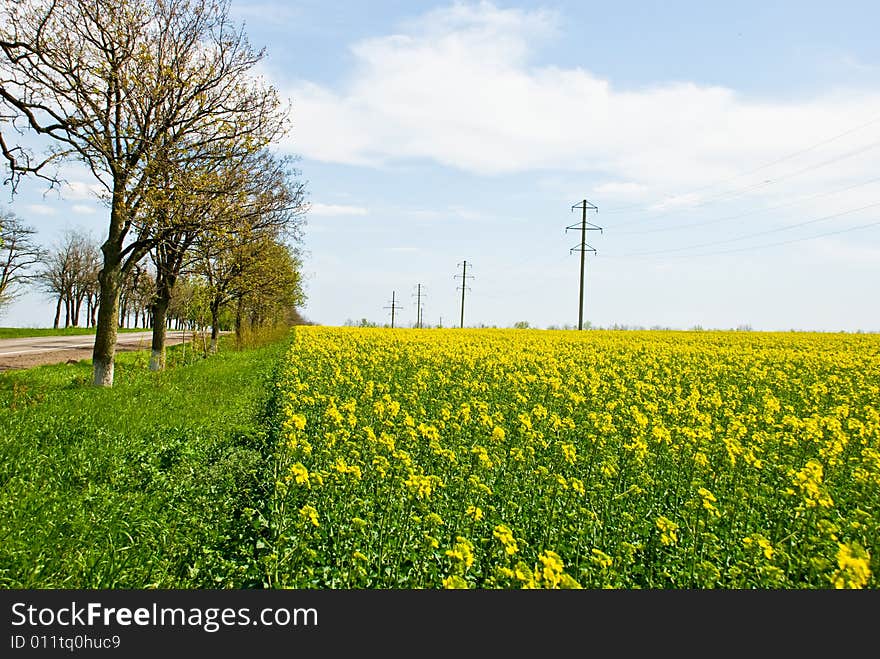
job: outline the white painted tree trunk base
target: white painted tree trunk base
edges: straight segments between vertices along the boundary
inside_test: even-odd
[[[114,378],[114,361],[110,359],[109,364],[101,361],[94,361],[93,365],[94,369],[94,385],[104,387],[112,387]]]
[[[164,370],[165,364],[165,356],[164,351],[160,350],[151,350],[151,355],[149,365],[149,371],[159,371]]]

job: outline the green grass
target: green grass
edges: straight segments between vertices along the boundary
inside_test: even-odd
[[[54,336],[92,335],[95,333],[95,328],[81,327],[72,327],[55,329],[49,328],[16,328],[0,327],[0,339],[23,338],[33,337]],[[116,331],[121,332],[137,332],[150,331],[143,328],[123,328]]]
[[[260,509],[268,482],[272,482],[265,415],[273,372],[289,340],[239,351],[232,349],[231,340],[221,340],[221,352],[204,360],[187,345],[186,361],[179,345],[168,350],[168,370],[161,374],[147,371],[147,351],[117,353],[114,387],[106,389],[91,387],[91,361],[0,373],[0,588],[237,588],[262,586],[261,578],[251,565],[257,539],[262,531]]]

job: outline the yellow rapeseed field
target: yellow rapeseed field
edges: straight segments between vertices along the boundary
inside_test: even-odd
[[[806,333],[493,330],[435,330],[299,327],[277,380],[281,419],[275,457],[276,475],[263,558],[267,581],[276,588],[878,588],[880,549],[880,335]]]

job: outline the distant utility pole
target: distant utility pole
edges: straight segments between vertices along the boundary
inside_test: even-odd
[[[580,229],[581,233],[581,240],[580,245],[571,248],[569,252],[580,251],[580,277],[579,300],[578,331],[583,329],[584,286],[585,255],[587,251],[591,251],[595,254],[596,250],[586,243],[586,232],[589,230],[598,230],[602,233],[602,228],[590,223],[586,222],[587,210],[595,210],[598,214],[598,208],[585,199],[571,207],[572,212],[576,207],[582,209],[582,220],[580,224],[571,225],[566,228],[566,232],[569,230]]]
[[[415,293],[416,299],[417,317],[416,328],[422,328],[423,309],[421,299],[423,295],[422,290],[422,286],[419,282],[417,285],[417,292]]]
[[[461,304],[460,327],[464,328],[464,316],[465,292],[468,288],[466,285],[466,279],[472,279],[475,277],[467,275],[467,269],[468,263],[466,260],[458,264],[463,269],[461,275],[454,275],[454,278],[462,278],[461,292],[462,290]]]
[[[392,298],[390,306],[383,307],[391,310],[391,328],[394,328],[395,318],[395,311],[403,308],[396,304],[395,291],[392,291]]]

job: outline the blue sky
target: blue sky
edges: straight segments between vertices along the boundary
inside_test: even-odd
[[[232,0],[232,14],[244,24],[252,44],[268,49],[260,70],[292,103],[293,131],[278,149],[297,155],[312,206],[304,233],[307,318],[330,326],[362,318],[386,323],[392,291],[401,305],[396,325],[415,323],[415,286],[422,284],[425,323],[459,323],[458,264],[467,259],[472,278],[465,302],[465,324],[554,326],[577,324],[579,259],[568,251],[580,238],[563,228],[580,220],[570,207],[585,198],[600,208],[587,219],[604,228],[587,236],[597,253],[586,257],[585,319],[595,325],[822,330],[880,331],[880,70],[880,6],[872,2],[617,2],[613,3],[251,2]],[[107,212],[90,197],[90,179],[73,166],[63,194],[43,196],[37,183],[26,185],[10,206],[50,244],[67,227],[103,233]],[[53,312],[47,300],[31,292],[0,317],[0,325],[48,326]]]

